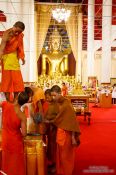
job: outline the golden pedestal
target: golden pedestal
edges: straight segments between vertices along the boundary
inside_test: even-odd
[[[26,171],[26,175],[46,175],[46,160],[45,149],[45,145],[42,140],[40,136],[27,136],[24,141],[24,147],[25,155]]]
[[[112,94],[110,93],[107,94],[103,93],[105,94],[100,94],[100,107],[107,108],[113,107],[112,106]]]

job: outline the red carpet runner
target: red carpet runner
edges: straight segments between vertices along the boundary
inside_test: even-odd
[[[77,148],[76,153],[75,170],[74,175],[116,175],[116,105],[111,108],[95,108],[91,106],[90,109],[92,113],[91,120],[91,124],[89,127],[85,121],[83,121],[83,116],[79,117],[80,126],[81,130],[81,145]]]

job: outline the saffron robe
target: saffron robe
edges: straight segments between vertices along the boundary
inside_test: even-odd
[[[3,102],[2,107],[2,128],[2,171],[6,173],[8,175],[25,175],[25,169],[24,156],[23,139],[20,128],[21,128],[21,122],[16,113],[14,109],[14,105],[8,102]]]
[[[50,164],[55,165],[56,163],[56,137],[57,127],[54,125],[50,123],[48,124],[47,125],[47,134],[48,138],[47,151],[47,157],[48,159]],[[45,112],[44,118],[50,120],[54,119],[58,113],[59,109],[58,104],[53,101],[52,102],[47,105],[49,106],[45,105],[47,106],[46,108],[48,109],[44,110]]]
[[[65,86],[63,86],[61,90],[62,92],[62,96],[66,96],[68,93],[68,88]]]
[[[79,136],[80,134],[80,130],[78,121],[77,121],[75,112],[73,107],[70,101],[68,101],[70,100],[66,98],[62,96],[61,96],[58,101],[59,107],[59,111],[57,115],[52,121],[55,126],[56,124],[56,127],[63,129],[67,131],[69,131],[76,132]]]
[[[74,166],[75,158],[75,148],[72,144],[72,132],[66,131],[62,129],[58,128],[57,131],[57,135],[56,140],[57,144],[56,155],[56,166],[57,174],[60,175],[73,175]]]
[[[24,56],[23,39],[23,35],[22,33],[17,36],[15,36],[6,43],[6,46],[4,50],[2,66],[2,76],[1,91],[4,92],[19,92],[24,91],[24,87],[22,75],[20,69],[19,62],[18,64],[19,58],[23,60],[25,55]]]
[[[56,159],[56,166],[57,174],[60,175],[73,175],[74,166],[75,156],[75,147],[76,146],[72,145],[72,132],[74,132],[77,134],[75,135],[80,135],[80,130],[78,121],[76,119],[76,115],[71,103],[68,99],[62,96],[61,96],[58,101],[59,107],[59,111],[56,117],[52,120],[53,124],[57,126],[58,129],[57,130],[56,143],[57,141]]]

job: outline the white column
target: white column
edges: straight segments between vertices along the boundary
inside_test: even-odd
[[[103,4],[102,17],[102,57],[101,74],[101,83],[108,83],[110,82],[111,70],[111,21],[112,17],[111,19],[112,13],[112,0],[103,0]]]
[[[34,1],[32,0],[26,1],[28,0],[20,0],[20,12],[22,15],[22,19],[25,24],[24,39],[25,57],[26,63],[23,67],[22,65],[21,68],[23,76],[23,80],[26,82],[33,82],[37,81],[37,59],[35,53],[36,50],[35,45],[35,36],[34,31],[35,33],[34,26],[35,28],[34,21]]]
[[[94,0],[88,0],[88,28],[87,43],[87,76],[94,76]]]
[[[78,64],[75,65],[77,66],[76,71],[77,71],[76,75],[79,75],[77,77],[79,82],[80,81],[81,83],[82,79],[82,13],[78,13]]]

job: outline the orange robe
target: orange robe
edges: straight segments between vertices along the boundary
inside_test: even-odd
[[[8,102],[3,102],[2,107],[3,112],[2,117],[3,124],[2,125],[2,171],[6,173],[8,175],[25,175],[25,170],[24,155],[23,142],[23,138],[20,130],[21,126],[21,122],[16,113],[14,109],[14,105]]]
[[[74,166],[75,156],[75,147],[72,143],[72,132],[73,132],[79,136],[80,134],[79,124],[77,120],[76,122],[76,115],[72,105],[70,101],[66,98],[62,96],[61,96],[58,101],[59,107],[59,111],[56,117],[52,120],[53,124],[57,126],[57,133],[56,140],[57,144],[56,155],[56,166],[57,174],[60,175],[73,175]]]
[[[34,93],[32,100],[33,102],[34,107],[34,111],[37,112],[39,111],[40,113],[40,110],[38,106],[38,102],[40,101],[43,102],[45,98],[44,92],[43,89],[42,89],[39,87],[31,87]]]
[[[45,97],[43,89],[42,89],[39,87],[31,87],[34,93],[32,100],[34,109],[34,113],[36,114],[38,112],[42,114],[43,116],[43,106]],[[36,130],[36,132],[41,134],[45,134],[46,128],[44,123],[42,122],[38,124]]]
[[[2,65],[2,76],[1,91],[4,92],[19,92],[24,91],[24,87],[22,75],[20,70],[8,70],[4,69],[4,62]],[[24,55],[23,40],[23,35],[22,33],[17,36],[15,36],[9,41],[8,41],[4,50],[4,54],[3,55],[9,54],[11,53],[15,53],[16,51],[17,55],[17,59],[19,59],[19,58],[23,60],[24,59]]]
[[[65,86],[63,86],[61,90],[62,90],[62,96],[66,96],[68,93],[68,88]]]
[[[60,175],[73,175],[74,166],[75,158],[75,148],[76,147],[72,146],[72,135],[70,131],[66,131],[62,129],[58,128],[57,132],[57,136],[56,140],[57,144],[56,157],[56,166],[57,174]]]
[[[48,138],[47,149],[47,157],[50,164],[55,166],[56,164],[56,133],[57,129],[55,125],[54,127],[54,125],[49,123],[50,124],[46,124],[47,126],[47,131],[46,133]],[[57,104],[53,102],[49,103],[45,102],[43,106],[44,112],[44,116],[46,119],[50,118],[49,119],[51,118],[52,119],[57,115],[58,111],[58,106]]]

